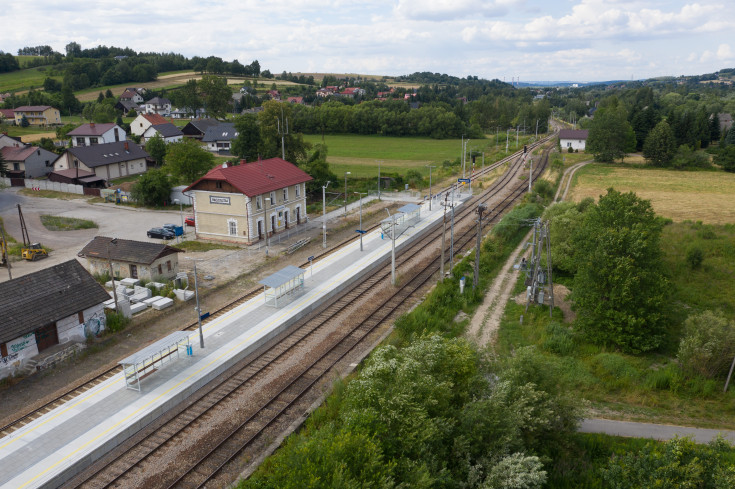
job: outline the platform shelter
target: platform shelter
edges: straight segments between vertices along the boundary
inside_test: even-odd
[[[416,225],[420,220],[420,205],[414,204],[406,204],[397,210],[397,212],[391,216],[381,221],[381,235],[382,239],[390,239],[392,236],[392,223],[395,219],[395,227],[396,237],[398,237],[410,227]]]
[[[126,388],[133,390],[141,391],[140,382],[143,378],[153,373],[167,361],[172,361],[179,356],[180,350],[184,349],[187,354],[191,354],[191,348],[189,338],[191,332],[185,331],[177,331],[147,346],[141,350],[118,362],[123,368],[123,372],[126,384]]]
[[[278,308],[278,299],[296,294],[304,289],[304,280],[305,270],[301,268],[290,265],[263,279],[259,283],[264,286],[264,297],[266,305],[271,305]]]

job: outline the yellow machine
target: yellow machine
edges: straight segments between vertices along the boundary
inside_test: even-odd
[[[33,261],[44,258],[48,256],[48,252],[42,247],[40,243],[31,243],[22,213],[20,204],[17,204],[19,215],[24,246],[21,251],[22,258],[26,260]]]

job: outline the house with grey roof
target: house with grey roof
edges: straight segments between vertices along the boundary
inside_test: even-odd
[[[87,260],[89,269],[92,274],[109,272],[108,253],[109,247],[109,257],[116,279],[133,278],[162,282],[175,278],[179,271],[178,256],[183,250],[168,245],[150,242],[122,239],[118,238],[115,244],[111,243],[113,238],[98,236],[91,241],[79,252],[78,256]]]
[[[71,138],[72,146],[87,146],[123,141],[127,139],[127,135],[124,129],[114,123],[88,123],[80,126],[68,132],[67,136]]]
[[[166,123],[164,124],[155,124],[146,129],[146,130],[141,137],[141,142],[144,143],[156,135],[160,136],[166,143],[178,142],[183,138],[184,134],[178,127],[171,123]]]
[[[0,148],[0,152],[5,162],[5,166],[11,176],[19,178],[36,178],[45,176],[53,171],[53,165],[57,157],[56,153],[47,150],[36,146],[8,146]]]
[[[201,140],[209,127],[217,126],[221,123],[215,119],[206,118],[202,119],[194,119],[189,122],[181,129],[185,137]]]
[[[145,102],[145,112],[149,114],[158,114],[164,116],[168,116],[172,109],[172,105],[170,100],[165,98],[155,97]]]
[[[77,168],[91,172],[109,181],[116,178],[147,172],[147,163],[146,159],[149,155],[144,149],[132,141],[127,140],[118,142],[89,146],[69,148],[53,162],[53,171]]]
[[[0,283],[0,378],[16,373],[35,363],[34,357],[52,348],[63,350],[65,344],[85,341],[88,336],[98,334],[105,328],[106,322],[102,304],[111,298],[104,289],[77,260],[73,259],[66,262]]]
[[[223,155],[230,155],[231,142],[236,138],[238,134],[236,131],[234,123],[221,123],[217,125],[209,127],[202,138],[202,142],[206,143],[208,151]]]
[[[589,132],[588,130],[581,130],[563,129],[559,131],[559,139],[561,148],[566,151],[569,148],[576,150],[584,151],[586,146],[586,142]]]

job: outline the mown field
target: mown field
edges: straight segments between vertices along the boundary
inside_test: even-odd
[[[48,73],[49,67],[38,67],[0,74],[0,93],[22,91],[26,91],[33,87],[37,89],[42,88],[44,80],[50,75]],[[62,76],[51,76],[51,78],[61,81]]]
[[[416,170],[426,177],[430,174],[427,165],[440,167],[445,160],[453,161],[461,156],[461,140],[453,139],[440,140],[427,138],[405,138],[374,135],[325,135],[324,140],[328,148],[328,162],[332,171],[341,176],[348,170],[356,177],[368,177],[377,176],[379,163],[382,172],[404,174],[408,170]],[[485,161],[492,162],[505,156],[504,145],[496,151],[494,138],[470,141],[467,147],[467,151],[486,152]],[[322,135],[304,135],[304,139],[313,144],[322,143]],[[478,155],[476,163],[478,169],[481,165],[482,157]],[[514,145],[510,145],[509,152],[515,151]]]
[[[591,164],[579,170],[575,175],[575,186],[570,192],[570,200],[579,201],[587,197],[597,198],[610,187],[623,192],[632,191],[642,198],[651,200],[654,208],[658,214],[678,222],[689,220],[712,224],[735,223],[735,201],[732,197],[735,193],[735,174],[729,173],[705,171],[688,172],[635,166],[614,166]]]

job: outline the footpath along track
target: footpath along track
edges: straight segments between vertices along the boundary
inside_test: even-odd
[[[389,280],[391,270],[385,269],[336,301],[292,328],[293,333],[251,362],[242,362],[223,375],[212,389],[197,393],[196,399],[160,427],[140,439],[124,453],[111,455],[108,463],[95,465],[81,478],[70,481],[69,487],[136,487],[142,484],[148,487],[194,487],[211,486],[214,479],[231,480],[239,468],[228,469],[232,460],[236,459],[246,450],[257,452],[257,445],[267,438],[266,430],[287,425],[289,419],[297,418],[313,400],[313,387],[330,374],[337,363],[341,361],[372,332],[396,315],[402,306],[435,276],[440,261],[438,256],[424,264],[407,282],[367,310],[362,311],[363,319],[351,321],[337,333],[328,333],[329,341],[319,347],[306,363],[290,371],[259,406],[249,406],[246,400],[273,369],[280,368],[276,363],[284,363],[300,349],[313,349],[303,345],[314,337],[324,335],[321,330],[344,321],[350,310],[378,284]],[[521,159],[517,159],[509,171],[476,200],[487,202],[518,175]],[[433,232],[399,256],[397,266],[410,263],[439,235]],[[496,219],[523,193],[526,183],[518,186],[498,203],[487,218]],[[456,255],[472,247],[476,228],[469,224],[455,239]],[[212,420],[218,418],[217,410],[230,413],[228,421],[212,426]],[[473,209],[465,208],[454,217],[460,222],[473,214]],[[177,462],[165,470],[159,469],[173,458]],[[543,172],[544,165],[539,165],[536,174]],[[198,435],[200,440],[191,445]]]
[[[29,412],[22,415],[0,427],[0,438],[7,436],[26,425],[86,392],[120,372],[122,368],[118,365],[114,365],[102,371],[92,378],[68,387],[62,392],[56,395],[41,406]],[[260,287],[254,287],[243,295],[215,311],[204,321],[203,325],[215,320],[224,314],[255,297],[262,291]],[[507,157],[480,170],[473,175],[473,179],[481,177],[517,158],[523,153],[519,151]],[[327,250],[315,256],[315,262],[351,243],[356,238],[350,238]],[[199,326],[194,322],[183,329],[193,331]],[[550,138],[546,138],[529,146],[531,150]],[[377,225],[367,229],[368,232],[377,229]],[[306,262],[298,266],[302,267],[306,266],[310,263]]]

